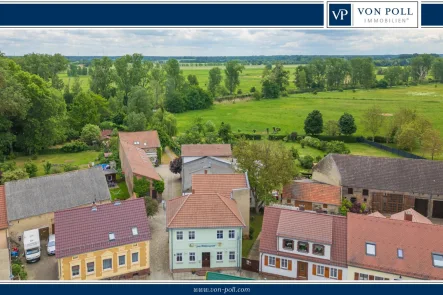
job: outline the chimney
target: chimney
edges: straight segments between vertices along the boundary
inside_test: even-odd
[[[411,221],[412,223],[412,215],[410,211],[405,211],[404,214],[404,220],[407,221]]]

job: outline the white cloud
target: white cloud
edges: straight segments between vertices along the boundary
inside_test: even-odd
[[[0,49],[8,55],[21,55],[32,52],[47,53],[61,53],[65,55],[120,55],[137,52],[147,55],[174,55],[178,56],[189,55],[274,55],[281,54],[314,55],[379,54],[420,53],[428,52],[441,53],[443,46],[443,30],[301,30],[251,29],[189,29],[159,30],[149,29],[139,30],[105,29],[33,29],[29,30],[11,29],[2,29],[0,33]]]

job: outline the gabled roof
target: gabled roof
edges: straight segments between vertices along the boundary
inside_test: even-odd
[[[230,196],[232,190],[236,189],[249,188],[248,180],[246,174],[192,174],[192,188],[195,193],[217,193],[223,196]]]
[[[283,198],[292,199],[299,201],[321,203],[335,205],[341,205],[341,187],[322,183],[309,180],[294,180],[293,182],[283,187]]]
[[[56,242],[57,247],[56,254],[57,259],[60,258],[129,244],[150,240],[151,236],[148,219],[146,213],[144,199],[140,198],[96,206],[96,211],[92,210],[93,206],[79,208],[55,212],[55,220]],[[109,233],[114,233],[115,240],[109,240]],[[133,235],[133,227],[137,227],[137,234]]]
[[[141,149],[124,141],[120,141],[120,145],[122,146],[123,152],[131,169],[132,173],[151,179],[157,180],[161,180],[161,178],[155,170],[150,159],[144,150]]]
[[[331,265],[346,267],[346,245],[347,241],[346,232],[346,218],[342,216],[322,214],[313,212],[297,211],[292,208],[285,206],[267,206],[265,208],[260,243],[260,252],[283,256]],[[287,235],[289,239],[299,237],[306,241],[318,242],[322,242],[331,244],[331,258],[330,260],[278,251],[277,244],[278,235],[283,237]],[[297,221],[303,223],[293,223]]]
[[[134,145],[143,149],[144,148],[158,148],[161,146],[157,131],[156,130],[152,130],[150,131],[128,132],[119,132],[119,137],[120,141],[124,141],[132,145]]]
[[[205,156],[222,157],[232,157],[231,144],[187,144],[181,146],[181,157],[201,157]]]
[[[3,185],[0,185],[0,229],[3,229],[8,228],[7,209],[6,202],[5,189]]]
[[[431,224],[433,223],[427,218],[411,208],[397,213],[390,216],[390,219],[399,220],[406,220],[406,215],[408,214],[412,216],[412,222],[418,223]]]
[[[244,227],[245,225],[244,220],[238,208],[235,200],[229,198],[223,197],[218,194],[209,193],[207,194],[191,194],[187,196],[179,197],[167,201],[166,206],[166,228],[206,228],[229,227]]]
[[[368,215],[369,216],[381,218],[386,218],[384,215],[377,211],[375,212],[374,212]]]
[[[96,168],[80,170],[70,172],[27,179],[19,180],[5,183],[5,187],[8,221],[21,219],[66,209],[77,207],[102,201],[109,201],[111,197],[107,183],[102,171]]]
[[[433,267],[432,253],[443,254],[443,226],[430,224],[416,223],[385,218],[380,218],[358,214],[348,213],[347,234],[348,238],[347,251],[347,255],[348,265],[422,279],[443,280],[443,268]],[[366,242],[376,243],[376,256],[371,256],[366,255]],[[397,258],[397,249],[403,249],[403,258]]]
[[[436,161],[416,159],[371,157],[350,155],[334,154],[329,154],[314,167],[313,172],[317,172],[328,175],[336,166],[340,175],[340,185],[348,187],[355,187],[369,189],[376,189],[403,192],[434,194],[443,194],[443,163],[442,161]]]

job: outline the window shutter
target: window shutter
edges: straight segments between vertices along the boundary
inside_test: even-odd
[[[276,268],[280,268],[280,258],[276,258]]]
[[[325,267],[325,278],[329,278],[329,267]]]
[[[264,264],[266,266],[268,266],[268,257],[269,256],[265,255],[265,259]]]
[[[315,275],[316,275],[316,266],[317,265],[313,264],[312,269],[312,274]]]
[[[342,280],[342,270],[338,270],[338,280]]]
[[[292,260],[289,259],[288,262],[288,270],[291,271],[292,269]]]
[[[354,273],[354,280],[359,280],[359,273]]]
[[[374,276],[373,275],[369,275],[369,280],[374,280]]]

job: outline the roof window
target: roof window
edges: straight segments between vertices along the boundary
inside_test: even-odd
[[[137,236],[138,234],[138,228],[136,227],[132,227],[132,232],[133,236]]]
[[[114,241],[115,239],[115,234],[111,232],[110,234],[109,232],[109,241]]]
[[[376,254],[376,245],[375,243],[371,243],[367,242],[366,245],[366,255],[371,256],[375,256]]]

